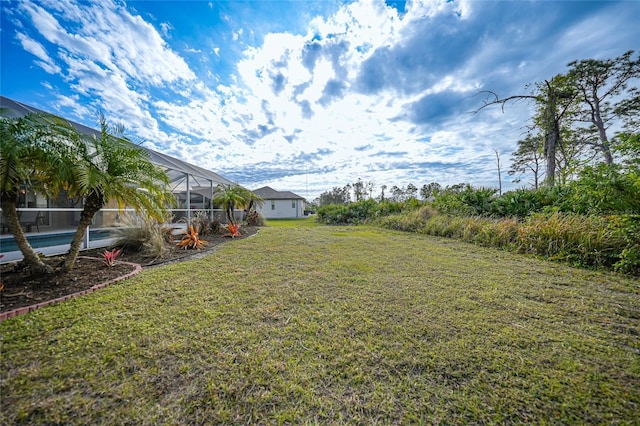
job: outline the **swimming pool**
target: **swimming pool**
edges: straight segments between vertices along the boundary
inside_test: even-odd
[[[45,255],[50,255],[66,253],[76,231],[62,231],[53,233],[31,234],[27,235],[27,239],[34,250]],[[21,259],[22,255],[12,235],[8,235],[0,238],[0,253],[4,255],[2,262],[12,261]],[[111,244],[114,238],[114,233],[109,229],[89,229],[89,248],[103,247]]]

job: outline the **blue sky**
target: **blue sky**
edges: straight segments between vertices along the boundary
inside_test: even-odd
[[[506,189],[516,187],[505,174],[518,139],[522,139],[533,106],[522,103],[471,113],[482,105],[481,90],[491,90],[503,96],[528,93],[527,86],[566,71],[569,61],[589,58],[608,59],[640,46],[640,2],[555,1],[317,1],[124,1],[102,0],[93,2],[69,0],[27,1],[1,0],[0,94],[94,127],[98,108],[112,121],[124,123],[129,136],[151,148],[217,172],[252,190],[267,185],[312,199],[320,193],[358,180],[374,182],[377,194],[381,185],[421,185],[436,181],[444,186],[464,182],[479,186],[498,186],[494,149],[500,153]]]

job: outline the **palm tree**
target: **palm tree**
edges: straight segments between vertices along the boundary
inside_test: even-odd
[[[158,220],[164,220],[165,209],[175,203],[175,199],[168,189],[169,178],[164,170],[149,161],[147,153],[127,140],[123,137],[124,129],[123,125],[109,126],[103,114],[99,114],[100,138],[95,137],[85,140],[85,149],[82,156],[78,178],[68,189],[70,196],[84,196],[84,204],[78,227],[72,240],[69,251],[65,258],[63,268],[68,271],[72,269],[78,254],[88,226],[96,213],[112,200],[116,200],[120,209],[126,206],[133,207],[136,211],[145,210],[149,216]]]
[[[216,194],[213,200],[214,204],[221,206],[225,209],[228,222],[235,225],[234,218],[234,208],[242,209],[246,208],[250,210],[253,206],[258,205],[263,202],[263,199],[259,197],[251,191],[238,185],[233,186],[231,185],[218,184],[217,187]]]
[[[49,273],[54,271],[51,267],[42,262],[29,243],[20,224],[17,209],[18,194],[22,187],[27,187],[40,193],[56,196],[64,187],[66,180],[74,174],[76,147],[79,136],[75,130],[67,121],[48,114],[29,114],[23,117],[0,117],[0,205],[6,224],[23,256],[23,265],[34,274]]]

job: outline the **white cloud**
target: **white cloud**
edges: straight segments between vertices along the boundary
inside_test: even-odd
[[[49,74],[60,74],[61,69],[48,54],[44,47],[36,41],[21,33],[17,33],[16,37],[20,42],[23,48],[28,52],[40,59],[36,63]]]
[[[160,25],[162,34],[166,37],[170,37],[170,31],[174,29],[172,25],[170,23],[166,22],[161,22]]]
[[[520,17],[520,6],[534,11],[536,3],[494,5],[482,2],[409,1],[404,14],[380,2],[358,1],[340,6],[332,15],[312,17],[303,30],[262,32],[263,21],[230,28],[236,21],[233,8],[216,10],[225,27],[224,35],[210,36],[202,47],[191,40],[180,40],[179,22],[161,22],[159,31],[121,2],[78,3],[74,0],[54,0],[19,4],[20,11],[30,18],[40,37],[23,30],[16,34],[24,50],[36,56],[38,65],[48,72],[62,75],[75,94],[57,96],[57,107],[74,110],[79,117],[85,108],[100,107],[145,140],[150,147],[220,172],[229,172],[249,186],[269,185],[283,189],[301,188],[301,177],[314,194],[361,178],[381,184],[459,183],[463,180],[487,185],[496,179],[492,155],[497,148],[505,161],[526,126],[531,106],[523,103],[503,114],[497,107],[474,115],[468,113],[483,104],[477,91],[491,89],[506,95],[524,92],[525,85],[553,75],[580,52],[593,56],[599,52],[612,57],[611,38],[623,45],[624,35],[610,33],[607,25],[599,25],[595,17],[578,20],[558,29],[545,18]],[[625,27],[624,6],[610,6],[606,17],[620,27]],[[491,21],[505,9],[509,15],[502,23]],[[229,63],[228,53],[241,53],[238,62]]]

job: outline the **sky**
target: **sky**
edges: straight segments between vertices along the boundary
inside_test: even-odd
[[[565,71],[572,60],[616,58],[628,50],[640,50],[640,1],[372,1],[187,1],[58,0],[24,1],[0,0],[0,94],[94,128],[97,124],[97,111],[102,111],[110,122],[124,124],[127,136],[145,146],[211,170],[251,190],[267,185],[277,190],[291,191],[311,201],[323,192],[360,180],[374,183],[374,196],[382,186],[470,183],[475,186],[499,187],[496,151],[500,157],[504,190],[523,186],[506,175],[517,141],[525,136],[534,105],[522,102],[475,111],[483,105],[486,90],[505,96],[530,93],[531,85]]]

